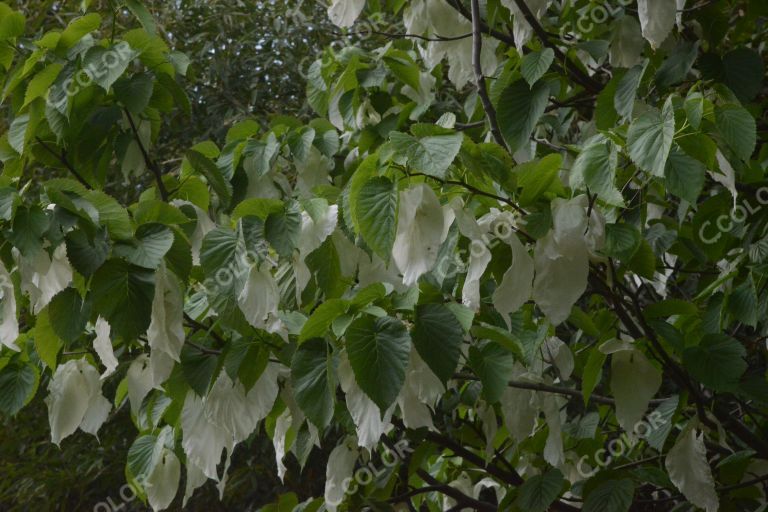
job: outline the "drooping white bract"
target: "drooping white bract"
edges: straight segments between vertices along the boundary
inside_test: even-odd
[[[48,304],[55,295],[66,288],[72,280],[73,273],[66,254],[66,245],[62,243],[54,251],[51,258],[46,250],[40,250],[32,258],[23,257],[15,248],[13,252],[21,275],[21,290],[29,295],[33,311],[36,315]]]
[[[346,351],[341,351],[338,369],[338,376],[340,385],[345,395],[345,401],[356,428],[357,437],[359,446],[371,450],[378,444],[381,436],[392,428],[391,421],[394,405],[382,414],[379,408],[356,383],[353,371],[349,362]]]
[[[158,512],[167,509],[171,504],[176,495],[179,485],[181,469],[180,461],[173,451],[164,447],[157,463],[151,472],[143,482],[143,486],[146,492],[149,503],[154,512]]]
[[[287,468],[286,467],[283,461],[286,454],[286,445],[288,432],[292,424],[292,418],[290,409],[286,408],[277,419],[275,423],[273,438],[273,445],[275,452],[275,456],[278,476],[282,482]]]
[[[497,287],[492,296],[494,308],[499,312],[509,328],[510,324],[509,315],[515,312],[529,300],[532,294],[534,273],[534,261],[516,235],[512,233],[507,239],[511,248],[512,260],[510,267],[505,273],[501,282]]]
[[[317,186],[329,183],[329,172],[333,169],[334,165],[333,161],[328,157],[322,154],[315,146],[311,146],[308,155],[304,161],[296,161],[297,178],[296,185],[296,189],[299,193],[301,197],[313,197],[312,189]]]
[[[253,433],[261,420],[269,414],[279,391],[277,380],[280,365],[269,363],[251,390],[246,393],[244,387],[239,381],[233,382],[226,373],[222,371],[207,396],[203,398],[191,391],[187,395],[182,412],[182,429],[183,433],[182,446],[187,456],[188,462],[198,467],[206,477],[221,482],[224,478],[219,476],[216,470],[222,456],[222,452],[226,449],[227,461],[231,457],[234,447]]]
[[[69,360],[58,367],[51,380],[48,387],[49,394],[45,401],[48,408],[52,442],[59,446],[61,441],[76,431],[78,427],[82,430],[96,436],[99,429],[106,419],[111,408],[111,404],[103,395],[98,371],[84,359]]]
[[[533,29],[530,24],[526,21],[525,17],[514,0],[502,0],[502,4],[510,10],[513,16],[513,35],[516,47],[521,53],[523,48],[530,40],[533,34]],[[526,4],[536,20],[541,19],[551,0],[526,0]]]
[[[473,240],[470,244],[470,252],[469,263],[462,292],[462,303],[469,308],[476,312],[479,311],[481,298],[480,293],[480,280],[487,267],[491,260],[491,252],[481,240]]]
[[[406,31],[410,34],[447,38],[458,37],[452,41],[429,41],[420,46],[421,54],[427,69],[431,70],[445,58],[449,61],[448,78],[457,88],[461,88],[474,78],[472,59],[473,43],[472,38],[460,37],[472,32],[472,23],[443,0],[415,0],[404,9],[403,18]],[[497,39],[483,37],[481,56],[481,67],[485,75],[492,75],[498,63],[495,53],[498,43]]]
[[[118,365],[118,361],[114,354],[111,339],[111,326],[105,319],[99,316],[96,321],[94,329],[96,334],[93,344],[94,349],[105,367],[105,371],[101,374],[101,379],[104,379],[113,373]]]
[[[567,319],[574,304],[586,289],[589,269],[589,247],[587,242],[588,226],[586,214],[587,198],[582,195],[569,200],[555,199],[552,204],[553,229],[536,243],[534,262],[535,272],[533,299],[555,326]]]
[[[192,258],[193,265],[200,265],[200,253],[202,246],[203,240],[208,233],[216,227],[216,224],[212,221],[207,212],[190,202],[185,200],[177,200],[171,201],[171,204],[177,207],[187,205],[193,208],[197,217],[197,221],[195,229],[190,239]]]
[[[655,49],[659,48],[672,30],[675,24],[677,17],[677,6],[675,1],[669,0],[638,0],[637,5],[639,18],[643,36],[651,45]]]
[[[19,335],[19,324],[17,316],[17,309],[15,293],[13,282],[10,275],[4,265],[0,262],[0,300],[2,303],[0,306],[0,313],[2,316],[0,319],[0,347],[3,346],[15,351],[21,351],[15,342]]]
[[[321,246],[324,241],[335,231],[338,221],[338,205],[329,205],[323,200],[315,200],[316,212],[314,218],[307,211],[302,212],[302,223],[298,249],[298,253],[294,258],[293,265],[296,277],[296,295],[297,303],[301,304],[301,293],[312,276],[305,262],[306,257]]]
[[[442,383],[421,358],[413,346],[409,358],[409,363],[406,373],[405,381],[396,402],[400,410],[404,425],[408,428],[414,429],[425,427],[435,431],[430,408],[435,406],[445,389]]]
[[[330,512],[336,512],[337,508],[344,500],[347,489],[345,486],[345,481],[352,477],[357,459],[359,454],[357,449],[355,448],[353,439],[348,437],[332,450],[329,456],[326,472],[326,479],[324,497],[325,508]]]
[[[661,386],[662,374],[645,356],[641,351],[633,348],[629,350],[620,350],[612,354],[610,387],[616,402],[616,416],[619,424],[630,436],[634,431],[635,425],[640,422],[645,414],[651,400]]]
[[[567,344],[555,336],[552,336],[545,339],[540,349],[536,354],[531,368],[532,372],[541,376],[547,368],[554,365],[558,375],[562,381],[568,380],[574,368],[575,363],[573,354]]]
[[[133,360],[127,372],[127,378],[128,396],[132,415],[137,415],[144,399],[154,386],[154,381],[152,369],[149,358],[146,354],[142,354]]]
[[[339,27],[344,28],[351,27],[359,16],[365,5],[365,0],[333,0],[328,9],[328,15],[332,22]]]
[[[410,286],[416,283],[420,276],[430,271],[435,264],[440,247],[447,234],[445,215],[448,209],[444,211],[434,191],[427,184],[418,184],[400,193],[400,199],[397,230],[392,253],[395,263],[403,275],[403,284]]]
[[[277,317],[280,294],[275,278],[269,270],[270,266],[267,262],[260,265],[256,264],[251,267],[246,282],[237,299],[239,307],[248,322],[256,328],[264,329],[270,317]]]
[[[563,423],[561,410],[567,401],[564,398],[556,394],[543,392],[537,392],[537,395],[541,409],[544,414],[548,430],[548,435],[543,454],[544,459],[551,465],[556,467],[561,465],[565,461],[565,457],[562,434],[562,425]]]
[[[148,343],[151,349],[150,360],[153,377],[153,384],[156,388],[167,379],[173,366],[173,361],[180,362],[180,355],[185,336],[183,325],[183,318],[184,296],[179,281],[163,262],[155,273],[155,292],[153,300],[151,322],[147,332]]]
[[[719,500],[715,487],[712,473],[707,458],[703,432],[697,435],[697,431],[693,423],[689,423],[683,430],[665,459],[665,467],[672,482],[692,504],[709,512],[716,512],[719,508]]]

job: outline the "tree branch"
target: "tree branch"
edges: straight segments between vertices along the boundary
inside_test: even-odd
[[[598,92],[602,89],[601,85],[589,76],[582,72],[580,68],[574,63],[570,59],[562,50],[550,41],[548,33],[543,28],[534,15],[524,0],[514,0],[521,13],[543,44],[553,50],[558,58],[563,62],[564,71],[571,76],[577,82],[585,88],[594,93]]]
[[[74,177],[85,187],[90,190],[94,189],[75,169],[66,157],[66,153],[59,154],[51,148],[39,137],[35,137],[38,143],[50,154],[58,160],[61,164],[65,166]]]
[[[162,171],[151,158],[143,144],[137,128],[131,115],[127,109],[123,109],[126,115],[140,150],[147,166],[154,175],[163,202],[168,200],[168,192],[162,180]]]
[[[479,0],[471,0],[472,13],[473,39],[473,45],[472,60],[477,90],[485,111],[490,127],[491,132],[495,141],[509,152],[509,148],[501,133],[496,116],[496,111],[488,95],[485,79],[482,69],[482,62],[481,58],[482,50],[482,33]]]

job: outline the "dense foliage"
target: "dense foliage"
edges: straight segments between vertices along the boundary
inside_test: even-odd
[[[156,511],[196,501],[196,489],[212,480],[224,494],[229,476],[248,469],[240,446],[271,439],[279,479],[313,472],[319,456],[326,468],[324,496],[301,484],[263,510],[668,510],[755,510],[765,506],[768,466],[768,383],[766,379],[766,301],[768,278],[764,53],[768,6],[761,1],[622,0],[601,5],[581,0],[334,0],[327,11],[338,41],[306,61],[298,48],[283,51],[306,77],[306,108],[289,108],[297,114],[248,119],[251,107],[202,127],[189,119],[215,119],[206,103],[218,73],[196,82],[189,72],[202,57],[185,55],[146,5],[129,0],[118,5],[85,3],[58,28],[0,2],[0,77],[3,81],[0,204],[4,243],[0,247],[0,412],[15,417],[37,395],[45,396],[52,442],[65,448],[90,433],[108,442],[109,416],[130,414],[135,430],[124,472],[141,499]],[[222,86],[220,100],[235,105],[260,101]],[[208,139],[183,147],[196,128]],[[231,52],[248,56],[246,37]],[[136,195],[114,184],[134,184]]]

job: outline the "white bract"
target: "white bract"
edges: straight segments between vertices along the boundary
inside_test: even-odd
[[[703,433],[697,435],[697,431],[693,424],[689,423],[687,427],[683,430],[665,459],[665,467],[672,482],[692,504],[709,512],[716,512],[719,508],[719,501],[710,467],[707,459]]]
[[[19,335],[19,324],[17,316],[17,307],[14,286],[10,275],[4,265],[0,263],[0,313],[2,316],[0,320],[0,346],[4,346],[15,351],[19,351],[20,349],[15,342]]]
[[[396,235],[392,253],[396,265],[403,275],[403,284],[409,286],[415,284],[422,275],[430,271],[435,264],[440,247],[446,236],[445,214],[437,197],[431,187],[425,184],[418,184],[400,193],[400,202]]]
[[[111,404],[103,395],[98,371],[84,359],[69,360],[58,367],[51,380],[48,387],[49,394],[45,401],[48,408],[52,441],[59,446],[63,439],[75,432],[78,428],[95,436],[98,430],[105,421],[111,408]]]

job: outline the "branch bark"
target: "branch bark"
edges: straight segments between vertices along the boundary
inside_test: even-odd
[[[147,166],[153,174],[157,183],[159,192],[163,201],[167,201],[169,196],[168,192],[162,180],[162,172],[158,165],[151,158],[143,144],[136,125],[130,112],[126,109],[123,109],[126,115],[135,139],[138,145]]]
[[[471,6],[472,10],[471,14],[473,31],[473,45],[472,60],[477,90],[487,117],[492,135],[495,141],[509,152],[509,148],[501,133],[496,116],[496,111],[488,95],[485,78],[482,69],[482,32],[479,0],[471,0]]]

